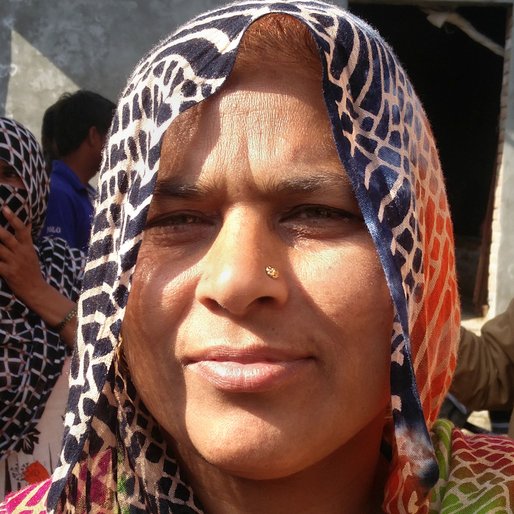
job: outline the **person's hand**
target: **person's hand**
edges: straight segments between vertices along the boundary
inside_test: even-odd
[[[33,244],[30,224],[26,226],[9,208],[5,207],[1,210],[14,231],[14,235],[0,226],[0,276],[4,278],[14,295],[38,315],[50,327],[58,327],[64,318],[76,309],[76,304],[53,287],[47,283],[41,271],[39,259]],[[77,328],[77,318],[73,315],[69,321],[59,333],[60,337],[71,349],[74,345]]]
[[[14,235],[4,228],[0,226],[0,276],[3,277],[14,294],[28,306],[33,298],[42,289],[46,288],[47,284],[42,275],[39,260],[33,244],[31,229],[31,225],[25,225],[8,207],[4,207],[2,211],[5,217],[14,230]]]

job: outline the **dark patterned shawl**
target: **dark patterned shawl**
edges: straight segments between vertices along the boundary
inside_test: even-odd
[[[34,441],[38,439],[35,428],[42,414],[51,391],[60,374],[66,353],[66,346],[59,336],[46,325],[38,315],[28,309],[11,291],[0,276],[0,459],[10,450],[32,452]],[[49,178],[45,170],[41,149],[32,133],[15,121],[0,117],[0,159],[11,165],[18,173],[26,188],[27,209],[32,228],[33,239],[37,237],[44,221],[49,185]],[[37,242],[35,246],[40,261],[42,274],[51,285],[73,301],[77,300],[82,278],[84,259],[82,252],[70,249],[64,240],[46,238]]]

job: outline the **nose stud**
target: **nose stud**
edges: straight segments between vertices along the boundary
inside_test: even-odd
[[[268,265],[265,269],[267,276],[273,279],[278,279],[279,277],[279,273],[277,269],[272,266]]]

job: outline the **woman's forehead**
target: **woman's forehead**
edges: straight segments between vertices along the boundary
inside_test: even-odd
[[[210,138],[217,138],[221,128],[225,129],[234,126],[240,126],[243,121],[252,122],[252,131],[259,131],[262,125],[272,118],[274,124],[289,123],[292,119],[299,130],[314,121],[320,129],[317,139],[317,146],[329,145],[332,149],[333,143],[329,119],[322,92],[321,66],[318,70],[308,69],[297,64],[268,61],[263,63],[258,69],[252,66],[242,67],[236,64],[233,71],[218,92],[183,112],[172,122],[165,135],[163,145],[163,154],[176,143],[174,154],[179,154],[183,147],[184,142],[194,141],[200,143]]]
[[[186,127],[183,132],[189,140],[173,141],[171,131],[166,135],[151,206],[151,215],[184,206],[203,206],[212,211],[229,209],[236,205],[270,206],[282,208],[293,203],[323,204],[327,202],[343,206],[354,213],[360,212],[350,180],[342,165],[331,137],[330,128],[325,112],[320,108],[318,123],[301,123],[295,118],[287,120],[287,100],[280,107],[269,105],[259,97],[266,109],[275,110],[276,118],[271,116],[255,117],[261,123],[259,127],[255,126],[253,117],[230,115],[228,123],[220,123],[216,134],[212,133],[217,123],[212,123],[209,115],[220,113],[206,109],[197,125]],[[324,140],[324,144],[317,143]]]
[[[189,181],[222,174],[228,167],[233,176],[241,176],[241,169],[266,178],[263,182],[269,182],[269,174],[288,180],[293,172],[303,180],[312,181],[311,176],[321,176],[326,171],[336,171],[341,181],[342,168],[333,139],[331,127],[321,94],[321,85],[317,80],[295,81],[284,91],[281,77],[277,76],[274,82],[272,78],[264,88],[261,79],[244,81],[235,86],[230,85],[217,95],[183,113],[169,128],[165,135],[162,146],[158,182],[173,176],[187,176]]]

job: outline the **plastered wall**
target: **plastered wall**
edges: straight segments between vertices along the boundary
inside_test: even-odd
[[[140,58],[157,42],[194,15],[223,3],[219,0],[0,0],[0,114],[11,116],[25,124],[39,137],[41,120],[44,110],[59,97],[62,92],[84,88],[93,90],[116,101],[131,71]]]
[[[514,48],[512,44],[514,40],[514,26],[512,16],[509,20],[506,47],[504,83],[504,98],[502,108],[505,114],[501,121],[504,132],[503,139],[503,144],[500,150],[499,166],[493,218],[489,276],[489,304],[490,308],[489,317],[493,316],[505,310],[510,301],[514,296],[514,66]]]

